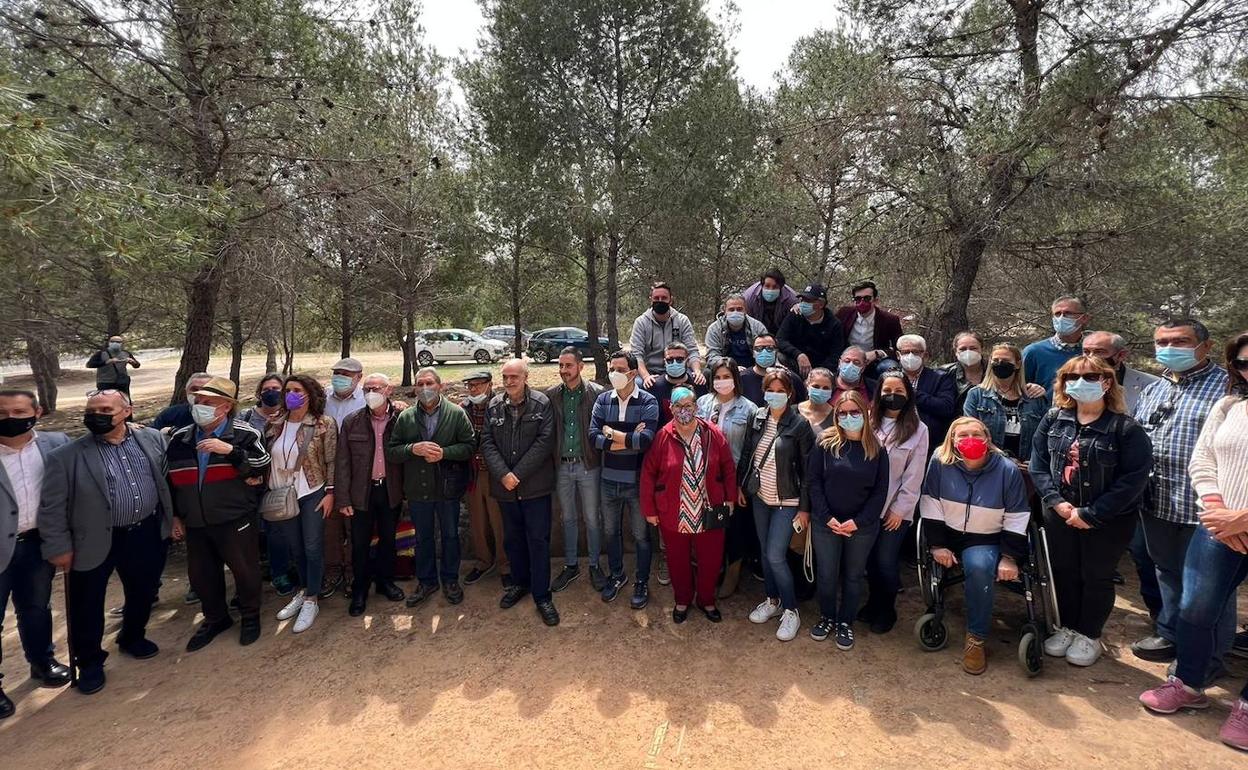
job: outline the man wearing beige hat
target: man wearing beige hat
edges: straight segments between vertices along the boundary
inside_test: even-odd
[[[185,531],[190,585],[201,597],[204,620],[187,645],[187,652],[197,651],[234,624],[228,612],[224,567],[228,566],[234,578],[242,622],[239,644],[249,645],[258,639],[260,632],[261,576],[257,520],[257,491],[271,461],[261,434],[245,420],[235,419],[238,386],[228,378],[214,377],[193,393],[192,417],[195,424],[172,433],[166,455],[168,477],[173,503],[175,532]]]

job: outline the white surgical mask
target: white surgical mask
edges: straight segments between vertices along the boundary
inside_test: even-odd
[[[205,404],[192,404],[191,409],[193,422],[202,427],[209,425],[216,420],[217,414],[217,407]]]
[[[376,409],[386,402],[386,397],[383,393],[377,392],[367,392],[364,396],[366,403],[370,409]]]
[[[982,360],[982,354],[978,351],[969,349],[957,352],[957,360],[965,367],[973,367],[979,365]]]
[[[914,353],[906,353],[899,357],[900,364],[905,371],[912,372],[919,370],[922,366],[922,357]]]
[[[623,390],[632,381],[627,373],[616,371],[610,371],[608,377],[613,389],[617,391]]]
[[[468,402],[474,405],[479,405],[487,399],[489,393],[483,393],[475,395],[468,395],[465,397]]]

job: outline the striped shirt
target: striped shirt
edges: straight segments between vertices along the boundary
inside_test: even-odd
[[[1203,497],[1207,495],[1221,495],[1227,508],[1237,510],[1248,508],[1248,400],[1238,395],[1225,397],[1213,407],[1199,437],[1190,466],[1191,479],[1196,495]]]
[[[159,506],[159,499],[156,480],[156,472],[132,432],[127,430],[124,440],[117,445],[97,437],[96,446],[103,463],[107,485],[112,527],[122,527],[135,524],[154,514]]]
[[[594,404],[590,423],[589,440],[595,448],[603,452],[601,470],[601,480],[636,486],[644,453],[650,446],[657,432],[660,408],[657,399],[649,393],[634,386],[631,396],[622,403],[616,391],[607,391],[599,395]],[[613,443],[603,435],[603,428],[608,426],[624,436],[624,450],[612,450]]]
[[[756,447],[753,460],[754,466],[759,469],[760,486],[759,497],[767,505],[773,507],[795,507],[800,505],[800,500],[796,498],[782,500],[778,499],[777,477],[774,447],[774,442],[777,436],[778,428],[778,421],[769,414]]]
[[[690,534],[695,534],[702,531],[703,516],[707,497],[705,478],[706,474],[706,463],[704,459],[702,428],[699,424],[688,443],[677,431],[677,437],[684,446],[685,454],[681,478],[680,503],[678,515],[678,532]]]
[[[1200,511],[1188,473],[1188,469],[1199,435],[1211,408],[1227,391],[1228,375],[1225,369],[1208,361],[1204,365],[1186,373],[1179,374],[1177,380],[1166,377],[1146,387],[1141,394],[1133,416],[1149,435],[1153,449],[1153,476],[1151,484],[1151,513],[1161,520],[1184,525],[1197,525]]]

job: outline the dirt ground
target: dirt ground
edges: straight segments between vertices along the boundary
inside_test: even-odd
[[[986,675],[971,678],[959,670],[961,600],[951,601],[952,644],[936,654],[919,651],[910,628],[921,612],[912,580],[900,602],[901,621],[891,634],[873,637],[862,627],[856,649],[845,654],[806,635],[818,612],[812,601],[802,605],[803,632],[787,645],[774,639],[774,625],[754,626],[745,617],[761,596],[761,584],[746,578],[738,595],[721,603],[726,621],[714,626],[695,612],[683,626],[671,623],[671,590],[652,583],[652,605],[634,613],[623,598],[604,605],[582,578],[556,597],[563,623],[553,630],[543,626],[529,602],[503,612],[496,580],[469,587],[464,604],[449,607],[440,597],[415,610],[373,599],[364,618],[349,618],[343,597],[328,599],[314,628],[298,637],[272,618],[284,601],[267,589],[261,641],[240,649],[233,629],[195,655],[182,652],[199,618],[197,607],[184,605],[185,563],[175,554],[148,632],[162,654],[142,662],[119,656],[111,640],[120,620],[107,623],[108,686],[98,695],[35,688],[28,679],[12,613],[3,629],[5,684],[19,712],[0,724],[0,766],[7,768],[268,768],[340,767],[593,768],[874,767],[1245,767],[1245,757],[1217,743],[1216,733],[1248,668],[1244,660],[1232,660],[1232,676],[1210,691],[1218,705],[1206,712],[1159,718],[1146,713],[1136,702],[1138,692],[1163,680],[1166,666],[1136,660],[1126,647],[1149,630],[1133,584],[1120,588],[1118,606],[1106,632],[1109,654],[1093,668],[1079,669],[1050,658],[1038,679],[1027,679],[1014,660],[1022,601],[1002,592]],[[142,416],[167,398],[176,358],[145,364],[134,388]],[[64,421],[77,422],[90,375],[63,387]],[[398,371],[399,354],[362,353],[366,370]],[[58,576],[53,601],[58,650],[64,660],[63,587]],[[299,366],[326,374],[336,355],[300,357]],[[261,374],[262,359],[246,360],[245,389]],[[554,366],[534,367],[537,385],[555,382]],[[109,606],[122,602],[115,580]]]

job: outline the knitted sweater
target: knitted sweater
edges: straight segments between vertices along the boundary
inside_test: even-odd
[[[1234,510],[1248,509],[1248,401],[1237,394],[1223,398],[1212,408],[1199,436],[1189,467],[1192,483],[1197,496],[1221,495],[1227,507]]]

